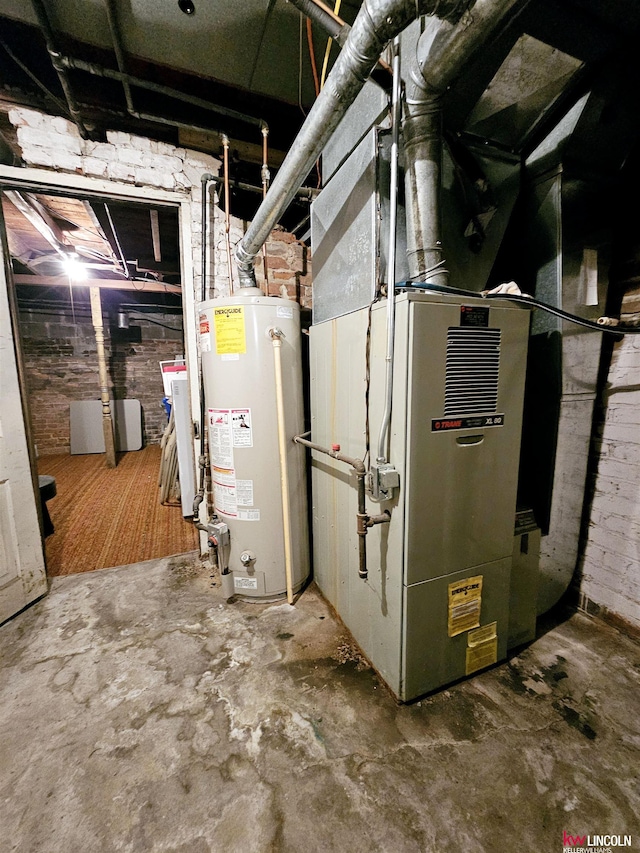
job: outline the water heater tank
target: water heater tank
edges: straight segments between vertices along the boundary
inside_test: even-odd
[[[233,296],[206,301],[200,304],[199,326],[214,510],[230,529],[229,567],[233,575],[233,588],[237,595],[261,599],[279,598],[286,593],[284,516],[279,445],[273,331],[280,330],[285,439],[288,475],[288,505],[290,514],[292,587],[295,592],[302,587],[309,575],[309,559],[306,474],[304,449],[292,441],[293,436],[304,431],[304,408],[302,383],[300,311],[296,303],[277,297],[264,297],[258,288],[245,288]]]

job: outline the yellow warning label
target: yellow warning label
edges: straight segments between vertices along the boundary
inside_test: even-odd
[[[496,663],[497,661],[497,622],[492,622],[468,633],[467,638],[468,647],[466,651],[466,676],[474,672]]]
[[[494,638],[497,636],[497,623],[495,621],[470,632],[467,637],[468,647],[474,647]]]
[[[229,306],[227,307],[219,307],[214,309],[214,324],[216,340],[216,354],[221,355],[246,353],[246,334],[245,329],[244,306]]]
[[[483,576],[474,576],[448,585],[448,635],[452,637],[471,629],[479,627],[480,623],[482,585]]]
[[[466,649],[466,667],[465,671],[467,675],[489,666],[497,662],[497,653],[498,643],[497,636],[474,647],[470,647]]]

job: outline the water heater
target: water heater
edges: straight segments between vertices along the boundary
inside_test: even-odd
[[[302,384],[300,311],[298,304],[278,297],[264,297],[258,288],[242,288],[236,295],[205,301],[200,305],[199,324],[211,479],[215,514],[228,526],[230,536],[228,560],[235,595],[258,599],[278,598],[286,593],[286,539],[289,535],[292,589],[299,590],[309,575],[307,496],[304,449],[292,442],[293,436],[304,431],[304,406]],[[277,359],[280,359],[284,442],[288,483],[284,500],[277,400]],[[280,344],[278,353],[273,352],[276,339]]]

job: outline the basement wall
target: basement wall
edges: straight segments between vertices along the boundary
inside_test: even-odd
[[[73,122],[26,108],[13,108],[7,116],[14,126],[24,165],[58,172],[78,174],[133,187],[157,188],[182,194],[190,204],[191,220],[193,281],[183,283],[183,287],[193,287],[197,302],[202,294],[202,244],[201,177],[205,172],[218,175],[221,161],[209,155],[119,131],[106,132],[106,142],[82,140]],[[22,342],[27,367],[31,411],[39,454],[69,449],[69,400],[99,399],[95,340],[84,316],[75,326],[69,313],[51,315],[30,309],[23,316]],[[141,342],[126,346],[121,338],[113,347],[104,309],[107,358],[116,399],[140,398],[144,413],[144,440],[157,443],[163,429],[161,402],[163,394],[158,362],[183,351],[178,337],[146,331]],[[264,274],[264,261],[260,256],[256,268],[257,281],[267,293],[298,301],[304,309],[312,309],[310,251],[293,236],[276,227],[266,245],[267,283]],[[209,209],[207,297],[228,295],[230,290],[224,214],[218,207],[216,192],[210,186],[209,195],[212,202]],[[231,216],[229,236],[232,252],[249,224]]]
[[[69,308],[42,307],[24,301],[20,303],[20,331],[34,436],[38,455],[70,452],[70,402],[97,399],[96,367],[97,361],[96,343],[89,305],[78,298],[72,313]],[[165,328],[144,320],[132,320],[130,330],[120,330],[105,317],[105,347],[110,380],[111,399],[138,399],[141,405],[143,445],[159,443],[167,423],[167,418],[162,402],[164,391],[159,362],[183,355],[182,318],[174,313],[144,310],[152,319],[172,328]],[[114,293],[107,292],[103,296],[104,303]]]
[[[24,165],[62,172],[67,172],[133,186],[158,188],[183,194],[191,202],[192,246],[194,277],[193,286],[198,300],[201,293],[201,249],[202,243],[201,178],[204,173],[219,174],[221,162],[213,156],[119,131],[107,131],[105,143],[82,139],[75,125],[62,117],[53,117],[32,109],[14,108],[7,114],[15,129]],[[296,300],[305,308],[311,308],[311,282],[310,255],[306,246],[298,242],[294,236],[276,228],[266,244],[269,294]],[[226,248],[224,213],[218,208],[216,192],[211,188],[210,197],[213,201],[209,215],[207,297],[229,295],[229,273]],[[230,242],[233,250],[249,224],[231,215],[230,220]],[[263,264],[260,258],[256,267],[256,278],[264,286]]]
[[[589,612],[611,618],[619,618],[640,632],[640,382],[640,335],[629,335],[614,344],[604,401],[604,419],[596,426],[595,447],[597,464],[585,546],[578,568],[578,579],[581,607]],[[640,319],[640,288],[635,288],[624,297],[622,318]]]

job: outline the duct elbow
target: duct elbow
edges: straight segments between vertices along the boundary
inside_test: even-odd
[[[252,287],[256,287],[256,280],[254,266],[255,255],[246,251],[241,241],[237,246],[235,255],[237,264],[239,284],[239,288]]]

